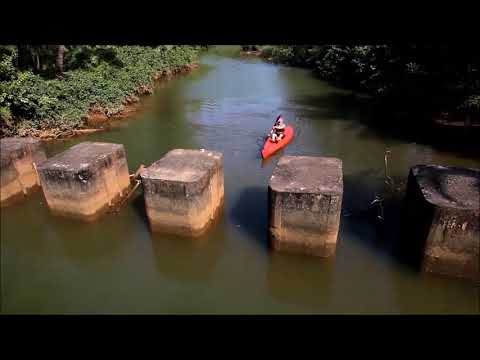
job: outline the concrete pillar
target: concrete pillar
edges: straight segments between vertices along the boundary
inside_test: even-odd
[[[42,162],[46,160],[46,156],[39,140],[31,138],[4,138],[0,140],[0,177],[1,181],[0,186],[1,193],[0,202],[2,206],[8,205],[32,192],[39,189],[39,181],[34,164],[38,165]]]
[[[130,184],[129,173],[124,146],[120,144],[93,142],[82,142],[42,163],[38,168],[42,188],[49,207],[54,213],[85,220],[94,220],[106,210],[127,191]]]
[[[223,158],[222,153],[206,150],[192,150],[176,149],[169,152],[161,159],[155,162],[141,173],[147,214],[153,231],[159,231],[188,236],[197,236],[202,234],[214,219],[223,205],[224,189]]]
[[[341,160],[335,158],[302,156],[282,156],[273,172],[269,186],[269,229],[272,247],[275,250],[294,252],[323,257],[327,257],[335,253],[340,220],[343,191],[343,183],[342,164]]]
[[[475,169],[439,166],[435,165],[418,165],[411,168],[408,178],[404,224],[403,247],[412,252],[419,252],[421,270],[446,276],[479,279],[480,215],[480,169]]]

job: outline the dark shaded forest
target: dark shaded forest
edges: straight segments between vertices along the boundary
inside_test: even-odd
[[[453,124],[460,122],[467,127],[480,122],[480,47],[463,44],[437,44],[377,45],[298,45],[268,46],[250,45],[246,47],[261,49],[263,57],[275,62],[309,68],[320,77],[338,86],[370,94],[378,105],[387,107],[394,112],[405,113],[406,117],[411,117],[411,113],[422,113],[424,120],[433,120]]]

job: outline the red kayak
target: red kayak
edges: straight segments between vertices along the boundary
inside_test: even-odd
[[[279,141],[275,143],[275,142],[271,141],[270,137],[267,139],[265,143],[262,151],[262,155],[263,159],[265,159],[271,156],[279,150],[283,148],[292,141],[292,140],[294,136],[294,129],[290,126],[286,126],[285,131],[285,136]]]

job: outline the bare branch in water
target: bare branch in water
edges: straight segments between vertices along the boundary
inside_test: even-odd
[[[386,150],[384,157],[385,171],[385,184],[393,188],[394,186],[394,182],[392,178],[388,175],[388,156],[391,152],[390,150]]]

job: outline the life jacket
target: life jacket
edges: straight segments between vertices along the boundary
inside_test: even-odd
[[[280,133],[284,133],[285,131],[286,125],[285,127],[285,124],[283,128],[279,128],[275,127],[275,132]]]

